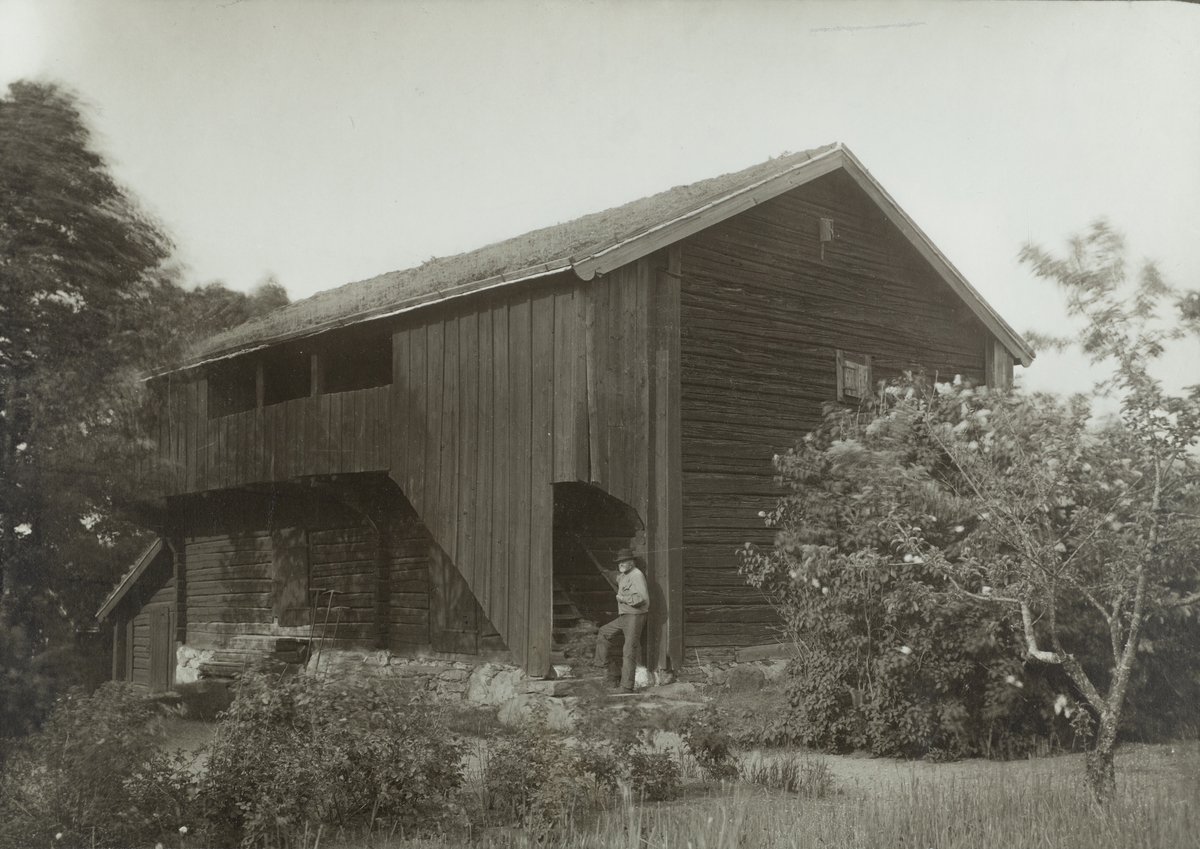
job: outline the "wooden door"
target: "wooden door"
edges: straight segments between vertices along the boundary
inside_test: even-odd
[[[149,610],[150,630],[150,687],[153,692],[160,692],[172,687],[175,665],[174,626],[174,611],[167,605],[153,607]]]
[[[438,545],[430,543],[430,613],[431,645],[435,651],[476,654],[479,650],[479,610],[476,600],[456,567]]]

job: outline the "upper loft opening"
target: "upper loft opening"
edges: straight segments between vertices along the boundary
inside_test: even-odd
[[[261,357],[262,379],[262,406],[267,406],[309,396],[312,392],[312,354],[301,348],[281,347],[267,350]]]
[[[212,364],[206,371],[208,390],[208,415],[213,419],[306,397],[363,390],[390,385],[392,381],[392,357],[391,334],[379,331],[366,332],[361,328],[327,335],[302,345],[283,345]]]
[[[256,364],[247,358],[236,358],[215,364],[209,370],[207,378],[208,394],[207,410],[209,418],[218,418],[252,409],[257,405],[257,371]]]
[[[324,375],[324,392],[329,393],[354,391],[390,385],[392,381],[392,340],[390,334],[378,332],[369,333],[360,330],[330,336],[322,360]]]

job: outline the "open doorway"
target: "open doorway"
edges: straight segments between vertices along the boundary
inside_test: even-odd
[[[554,589],[554,642],[560,644],[565,633],[584,619],[600,624],[617,617],[617,608],[614,583],[606,574],[615,571],[615,554],[621,548],[638,548],[645,528],[635,509],[594,486],[580,482],[554,484],[553,567]]]

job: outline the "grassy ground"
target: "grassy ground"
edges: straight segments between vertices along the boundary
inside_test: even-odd
[[[1065,849],[1166,849],[1200,847],[1200,744],[1192,741],[1173,745],[1121,747],[1117,756],[1118,794],[1107,810],[1097,807],[1082,784],[1082,756],[1075,755],[1009,763],[971,761],[953,764],[904,763],[865,758],[807,755],[813,764],[825,764],[832,781],[823,797],[784,793],[741,782],[714,787],[692,783],[679,801],[643,805],[630,798],[620,799],[590,823],[546,835],[515,829],[498,829],[440,840],[409,841],[396,834],[326,840],[325,844],[357,849],[423,849],[427,847],[564,847],[568,849],[725,849],[729,847],[835,847],[839,849],[1007,847]]]
[[[801,793],[787,793],[742,781],[717,786],[703,783],[695,763],[681,755],[685,784],[683,797],[673,802],[642,804],[631,798],[617,798],[590,821],[550,834],[505,827],[435,840],[409,840],[397,832],[365,835],[314,834],[304,840],[303,849],[325,846],[346,849],[423,849],[427,847],[490,847],[559,846],[574,849],[618,847],[700,849],[799,847],[919,847],[939,849],[954,847],[1038,847],[1091,849],[1095,847],[1200,848],[1200,742],[1190,741],[1167,745],[1124,745],[1117,752],[1118,795],[1107,809],[1098,808],[1083,785],[1083,755],[1076,754],[1007,763],[977,760],[948,763],[907,762],[856,756],[834,756],[811,753],[743,753],[743,759],[767,765],[786,757],[822,780],[805,783]],[[492,711],[481,709],[454,716],[453,732],[481,742],[499,733]],[[180,721],[168,734],[174,745],[190,748],[205,742],[213,728]],[[468,770],[468,794],[479,766]]]

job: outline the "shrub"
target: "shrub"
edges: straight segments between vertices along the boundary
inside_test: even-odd
[[[6,824],[0,835],[0,847],[101,845],[106,846],[152,845],[179,826],[177,802],[153,777],[166,765],[158,748],[161,737],[155,721],[157,706],[127,684],[107,683],[90,696],[74,689],[62,698],[40,732],[28,736],[15,749],[0,778],[0,820]]]
[[[535,717],[515,735],[501,740],[487,753],[483,776],[483,820],[490,825],[518,824],[538,828],[558,827],[578,822],[595,813],[615,787],[621,769],[611,750],[600,744],[576,741],[568,742],[562,734],[547,727],[543,718]]]
[[[667,801],[677,798],[679,794],[681,778],[679,766],[671,752],[658,752],[642,750],[632,750],[629,757],[629,766],[630,786],[635,794],[646,801]]]
[[[931,440],[923,419],[907,408],[929,391],[920,377],[890,389],[881,413],[830,408],[822,425],[775,461],[785,493],[764,519],[777,532],[773,549],[762,552],[748,544],[741,552],[743,574],[773,600],[799,650],[784,681],[791,714],[787,729],[796,742],[833,751],[867,749],[879,756],[921,757],[935,751],[943,759],[977,755],[1023,756],[1044,749],[1050,741],[1074,744],[1072,725],[1053,709],[1060,695],[1076,692],[1061,668],[1024,660],[1025,636],[1021,620],[1006,608],[982,603],[955,590],[940,562],[906,545],[898,528],[916,529],[930,546],[966,557],[988,514],[951,482],[944,452]],[[957,384],[952,391],[998,407],[1006,396]],[[1064,604],[1058,622],[1065,627],[1080,612]]]
[[[735,778],[739,773],[733,750],[733,741],[719,712],[710,705],[686,718],[681,728],[681,737],[689,753],[695,759],[706,779],[719,781]]]
[[[202,839],[217,845],[291,843],[320,827],[370,827],[386,822],[412,830],[431,829],[447,822],[453,813],[452,794],[461,784],[461,745],[448,736],[437,712],[424,705],[410,705],[393,682],[370,680],[364,682],[322,681],[299,677],[278,681],[261,675],[244,678],[232,706],[223,719],[194,803]]]

